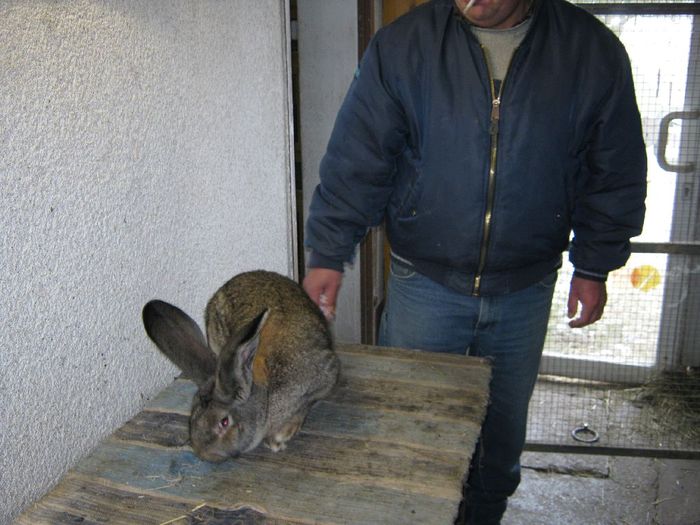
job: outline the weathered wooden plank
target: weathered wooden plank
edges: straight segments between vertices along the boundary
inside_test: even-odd
[[[305,523],[299,522],[283,521],[268,517],[258,510],[250,507],[236,508],[219,508],[197,502],[166,497],[151,492],[135,491],[125,486],[116,486],[93,477],[87,478],[70,472],[50,495],[29,508],[17,521],[17,525],[92,525],[108,523],[112,525],[157,525],[174,520],[172,525],[197,524],[220,525],[230,525],[238,523],[249,525],[282,525],[282,523]]]
[[[441,484],[446,479],[458,479],[465,471],[465,451],[452,452],[421,447],[412,447],[395,442],[381,441],[330,435],[320,436],[304,430],[289,443],[285,451],[274,453],[262,446],[246,455],[248,459],[324,474],[375,479],[387,484],[387,478],[398,480],[390,483],[440,497],[449,496]],[[138,442],[135,444],[169,447],[183,446],[182,440],[187,441],[187,423],[180,414],[145,412],[140,414],[116,433],[115,438]],[[179,439],[174,439],[166,433],[160,432],[158,424],[175,431]],[[471,446],[472,441],[466,440],[465,447]]]
[[[479,421],[483,414],[483,410],[486,400],[486,393],[484,389],[471,387],[457,388],[412,383],[409,387],[403,382],[393,380],[369,379],[351,376],[342,376],[336,388],[328,398],[329,402],[393,411],[398,411],[460,421],[466,420]]]
[[[415,414],[378,410],[371,410],[366,407],[333,403],[325,400],[319,402],[311,411],[303,427],[307,432],[319,435],[339,435],[371,441],[391,442],[421,448],[432,448],[439,446],[442,450],[469,454],[471,450],[471,443],[478,435],[481,421],[464,421],[459,424],[453,420],[436,419],[427,414]]]
[[[382,348],[380,353],[377,348],[361,345],[338,345],[338,352],[341,362],[341,391],[333,394],[334,402],[365,402],[371,397],[378,401],[386,399],[388,406],[394,406],[398,398],[404,398],[408,395],[415,399],[425,396],[422,406],[429,406],[431,411],[437,415],[440,411],[440,404],[461,405],[468,409],[483,403],[488,393],[488,384],[490,377],[489,366],[486,360],[453,355],[388,348]],[[159,411],[170,411],[188,414],[193,396],[198,387],[186,379],[179,379],[150,402],[147,408]],[[473,398],[463,402],[462,393]],[[355,393],[364,395],[362,400]]]
[[[290,442],[286,451],[275,453],[261,447],[248,454],[250,461],[263,462],[310,473],[332,476],[342,483],[347,479],[365,480],[375,485],[398,489],[403,491],[423,494],[437,498],[458,498],[460,494],[460,484],[451,485],[445,481],[461,480],[467,466],[464,454],[432,449],[411,447],[397,443],[380,442],[340,437],[319,438],[303,431]]]
[[[349,404],[357,406],[374,407],[390,410],[429,414],[436,418],[479,420],[482,417],[487,395],[486,389],[482,386],[473,384],[458,388],[413,383],[409,386],[402,381],[358,377],[344,373],[335,389],[327,400],[337,404]],[[186,380],[178,380],[161,392],[145,409],[160,412],[173,412],[185,416],[188,412],[192,397],[196,391],[196,385]]]
[[[148,403],[145,409],[164,412],[174,412],[182,414],[189,415],[191,410],[192,399],[198,388],[194,383],[186,379],[176,379],[172,384],[167,387]]]
[[[442,450],[462,454],[470,454],[480,429],[481,414],[465,409],[463,418],[437,418],[427,410],[419,411],[386,410],[377,406],[337,403],[332,399],[317,402],[308,416],[303,428],[306,433],[322,437],[343,436],[366,441],[394,443],[416,448],[434,448],[437,439]],[[188,429],[187,416],[177,413],[163,413],[150,410],[139,414],[114,433],[120,439],[146,442],[168,447],[188,446]]]
[[[448,364],[462,368],[489,368],[488,362],[485,358],[470,357],[467,359],[462,355],[436,352],[430,352],[413,349],[409,349],[389,347],[381,347],[366,345],[356,344],[338,343],[336,349],[339,354],[348,354],[363,355],[371,360],[377,357],[404,360],[418,361],[425,364],[430,364],[434,363],[443,364]]]
[[[490,378],[489,367],[485,360],[471,358],[467,360],[462,356],[458,356],[427,352],[401,350],[386,348],[380,353],[374,348],[374,355],[360,345],[347,348],[353,351],[338,352],[341,363],[341,373],[346,376],[384,380],[388,379],[415,384],[440,387],[486,389]]]
[[[377,478],[339,473],[332,475],[288,466],[282,462],[274,463],[244,456],[236,460],[218,464],[204,463],[187,450],[148,448],[112,439],[102,444],[94,453],[78,464],[74,471],[85,476],[100,477],[116,485],[128,485],[131,489],[149,493],[158,492],[174,498],[205,502],[210,506],[222,508],[250,507],[260,509],[266,516],[283,520],[325,523],[377,523],[378,516],[382,517],[381,522],[389,524],[422,523],[450,523],[456,510],[461,483],[461,475],[443,479],[441,484],[450,498],[432,497],[421,492],[419,487],[409,486],[394,478]]]
[[[114,436],[120,439],[155,444],[167,447],[180,447],[189,445],[189,435],[188,416],[178,413],[145,411],[138,414],[115,432]]]
[[[415,399],[426,393],[431,397],[425,401],[431,406],[431,410],[439,411],[439,407],[431,404],[445,396],[448,389],[465,392],[474,392],[476,396],[475,402],[480,403],[487,395],[488,382],[490,378],[489,365],[485,360],[473,358],[466,359],[462,356],[387,348],[382,348],[380,353],[377,348],[361,345],[338,345],[338,352],[342,365],[341,375],[347,387],[343,395],[347,395],[349,389],[371,394],[371,390],[380,391],[390,381],[396,382],[386,394],[390,396],[393,390],[401,397],[415,393]],[[185,379],[178,379],[167,389],[162,392],[151,401],[147,408],[162,411],[172,411],[188,414],[192,397],[196,392],[197,386]],[[382,387],[366,388],[375,382],[382,382]],[[341,402],[341,395],[334,395],[334,401]],[[440,393],[431,392],[430,388],[443,389]],[[347,402],[354,402],[356,398],[348,397]],[[466,407],[474,407],[468,399]],[[388,397],[389,405],[393,399]],[[411,383],[410,388],[404,383]]]

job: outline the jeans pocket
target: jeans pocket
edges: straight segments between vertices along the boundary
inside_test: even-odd
[[[401,279],[409,279],[417,274],[416,273],[415,269],[407,264],[400,261],[393,257],[391,259],[390,270],[391,274],[394,278]]]

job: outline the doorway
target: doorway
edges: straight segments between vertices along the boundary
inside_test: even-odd
[[[631,59],[649,159],[647,217],[643,233],[632,241],[632,256],[626,266],[608,276],[609,301],[604,320],[583,330],[570,330],[565,307],[572,270],[567,263],[560,273],[530,428],[530,446],[564,447],[581,445],[572,439],[571,429],[588,422],[595,425],[602,437],[597,448],[652,453],[675,451],[700,451],[700,437],[690,434],[691,439],[677,440],[673,435],[675,423],[665,423],[648,399],[690,399],[691,407],[683,410],[695,418],[700,414],[700,396],[694,386],[700,382],[700,259],[700,158],[700,74],[698,60],[700,49],[700,4],[689,2],[616,2],[576,3],[595,15],[622,39]],[[361,274],[355,301],[363,327],[355,342],[374,343],[383,294],[385,249],[379,229],[366,241],[359,258]],[[355,36],[358,59],[374,29],[360,14],[372,12],[373,22],[377,28],[377,8],[381,4],[381,23],[386,24],[426,0],[363,0],[353,4],[357,25]],[[674,391],[649,394],[648,387],[670,377]],[[635,439],[630,439],[628,428],[635,428]],[[555,389],[539,386],[557,384]]]

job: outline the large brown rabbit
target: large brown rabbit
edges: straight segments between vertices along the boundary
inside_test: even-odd
[[[205,313],[207,342],[195,321],[178,308],[162,301],[151,301],[143,308],[143,322],[148,335],[165,355],[200,387],[193,400],[190,421],[190,436],[194,452],[203,460],[219,462],[254,449],[262,441],[274,451],[285,449],[287,441],[298,432],[311,406],[330,392],[338,379],[340,364],[335,352],[327,322],[319,309],[296,282],[275,273],[264,271],[253,271],[235,276],[221,287],[208,302]]]

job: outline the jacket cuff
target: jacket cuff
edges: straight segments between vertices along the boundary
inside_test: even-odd
[[[335,270],[343,273],[344,267],[343,262],[325,256],[315,251],[311,251],[308,261],[308,268],[323,268]]]
[[[579,269],[574,269],[574,277],[600,282],[606,282],[608,274],[606,273],[602,273]]]

